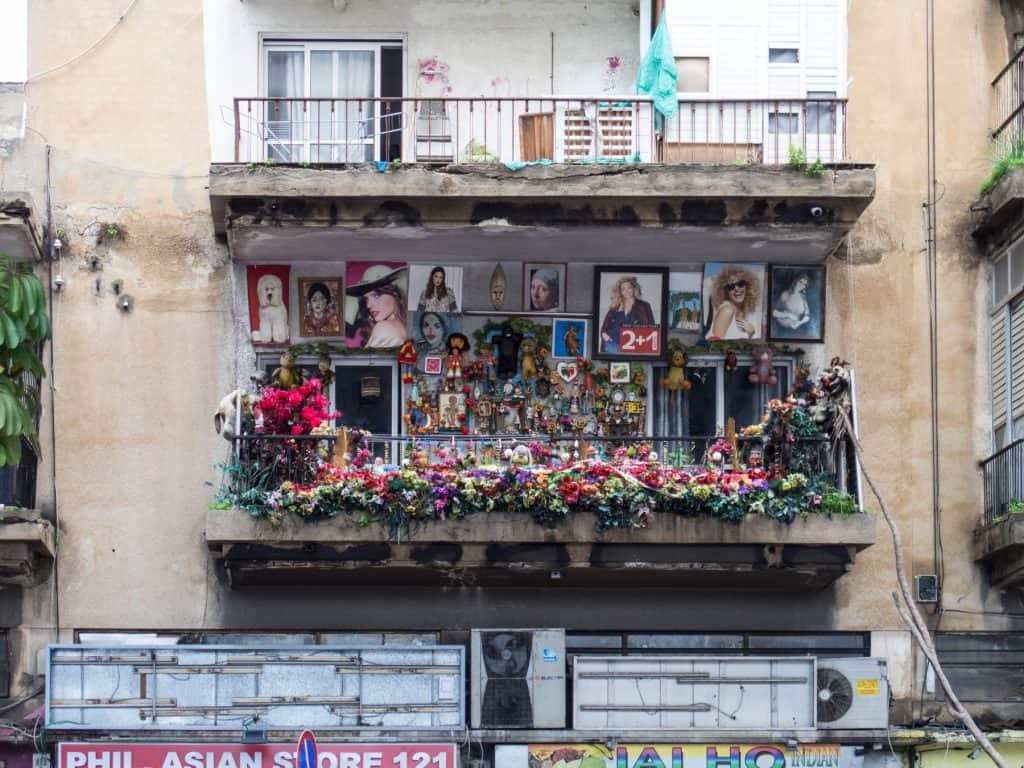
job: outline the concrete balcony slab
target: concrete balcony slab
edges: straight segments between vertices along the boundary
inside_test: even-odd
[[[991,585],[999,590],[1024,586],[1024,514],[1010,514],[1003,519],[981,527],[975,531],[973,544],[975,560],[985,562],[988,567]]]
[[[334,258],[341,247],[355,259],[379,258],[382,239],[397,257],[405,250],[427,259],[484,253],[493,260],[521,258],[525,248],[536,258],[575,253],[599,253],[619,246],[628,247],[631,256],[651,263],[707,260],[819,262],[831,254],[874,197],[876,173],[871,165],[830,166],[820,178],[779,166],[621,164],[609,165],[545,165],[512,171],[499,164],[405,165],[380,172],[372,165],[310,167],[219,163],[210,168],[210,197],[216,232],[227,236],[233,257],[242,261],[281,260],[281,253],[300,252],[304,259]]]
[[[291,518],[275,528],[238,510],[211,510],[207,516],[206,538],[213,557],[221,562],[233,587],[303,585],[396,585],[439,586],[468,582],[482,586],[616,587],[645,586],[819,590],[829,585],[852,567],[856,553],[875,543],[875,517],[866,513],[835,519],[814,515],[786,524],[766,518],[749,518],[738,524],[711,518],[657,517],[647,529],[596,531],[593,518],[581,516],[549,529],[509,514],[476,515],[458,520],[424,522],[409,537],[393,541],[379,524],[363,525],[343,516],[324,523],[307,524]]]
[[[0,585],[18,585],[23,586],[36,584],[45,578],[54,559],[56,551],[54,527],[47,521],[26,521],[19,517],[9,523],[8,518],[0,519]]]

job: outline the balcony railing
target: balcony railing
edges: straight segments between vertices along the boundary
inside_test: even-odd
[[[835,163],[846,160],[846,99],[680,100],[677,117],[665,121],[655,114],[649,96],[557,97],[339,98],[236,98],[229,121],[234,126],[235,162],[262,162],[303,164],[390,163],[557,162],[647,162],[673,164],[712,163],[781,165],[790,162],[791,148],[799,150],[811,162]]]
[[[995,93],[996,109],[995,127],[992,133],[993,139],[1001,145],[1018,146],[1024,137],[1024,49],[1020,49],[995,77],[992,84]]]
[[[984,481],[984,523],[990,524],[1003,518],[1011,512],[1011,503],[1024,503],[1024,440],[1016,440],[981,463]]]

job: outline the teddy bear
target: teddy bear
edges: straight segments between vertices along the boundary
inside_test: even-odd
[[[685,373],[685,368],[688,362],[688,357],[686,351],[681,348],[674,348],[671,353],[669,359],[669,366],[667,376],[661,380],[661,384],[671,391],[681,390],[686,391],[691,388],[691,384],[687,379]]]

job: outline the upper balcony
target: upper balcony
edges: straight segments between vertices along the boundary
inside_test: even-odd
[[[501,230],[501,243],[511,253],[528,249],[589,251],[621,232],[638,258],[657,258],[668,252],[699,252],[705,260],[735,260],[750,248],[750,258],[817,263],[833,251],[874,197],[874,168],[847,162],[847,102],[842,99],[679,100],[677,117],[662,121],[647,96],[609,96],[388,98],[237,98],[229,118],[234,130],[234,163],[215,164],[211,170],[210,191],[216,230],[227,235],[234,254],[244,260],[262,260],[295,246],[297,236],[307,257],[366,247],[366,236],[396,238],[414,227],[426,238],[416,246],[441,254],[481,247],[475,238]],[[540,228],[546,232],[540,242],[522,240]]]
[[[984,515],[981,525],[975,532],[974,551],[975,559],[986,563],[993,586],[1004,589],[1024,586],[1024,440],[1017,440],[997,452],[982,463],[985,496]]]

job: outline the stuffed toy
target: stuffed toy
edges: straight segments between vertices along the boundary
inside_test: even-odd
[[[737,355],[733,350],[727,350],[725,358],[725,368],[726,372],[732,372],[737,368],[738,364]]]
[[[686,379],[685,372],[685,367],[688,362],[688,358],[686,350],[678,347],[673,349],[670,355],[668,373],[666,377],[661,380],[662,385],[672,391],[680,390],[685,391],[691,389],[691,383]]]
[[[774,352],[772,348],[765,346],[754,347],[752,351],[754,361],[748,376],[748,381],[753,384],[766,384],[773,385],[777,383],[777,377],[774,370],[773,361]]]

